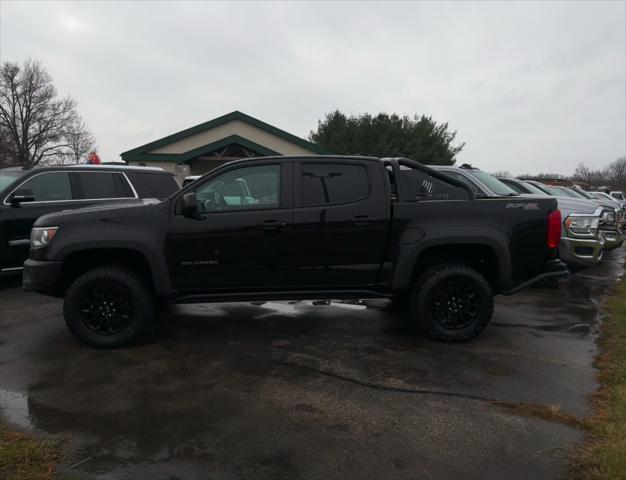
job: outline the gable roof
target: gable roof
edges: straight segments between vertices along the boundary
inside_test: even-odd
[[[234,111],[225,115],[167,136],[127,151],[120,154],[124,161],[139,161],[147,159],[144,155],[149,154],[151,160],[174,161],[181,162],[233,143],[246,147],[265,155],[276,155],[279,153],[248,140],[238,135],[233,135],[212,143],[181,154],[154,154],[149,152],[235,120],[239,120],[308,150],[318,154],[328,154],[325,150],[319,146],[239,111]]]

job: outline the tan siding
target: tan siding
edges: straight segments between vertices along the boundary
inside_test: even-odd
[[[238,135],[246,139],[284,155],[311,155],[316,153],[314,152],[269,133],[239,120],[235,120],[197,134],[154,150],[148,153],[169,154],[181,154],[208,144],[215,142],[232,135]]]
[[[136,165],[134,166],[142,165],[148,167],[157,167],[172,173],[176,173],[175,170],[176,162],[170,162],[158,161],[154,162],[146,161],[141,162],[129,162],[130,165]]]

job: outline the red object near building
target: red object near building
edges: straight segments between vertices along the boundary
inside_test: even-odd
[[[87,162],[88,164],[99,165],[102,163],[100,159],[100,158],[96,152],[92,152],[89,156]]]

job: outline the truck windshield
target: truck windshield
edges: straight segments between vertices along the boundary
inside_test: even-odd
[[[567,187],[562,187],[565,191],[569,192],[571,195],[572,196],[576,198],[589,199],[588,197],[579,191],[575,189]]]
[[[584,198],[586,199],[593,200],[594,198],[592,196],[585,192],[577,189],[573,189],[573,190]]]
[[[543,190],[547,193],[552,196],[568,196],[558,189],[552,186],[538,182],[537,187]]]
[[[500,196],[517,196],[520,194],[513,189],[490,174],[479,170],[468,170],[467,173],[477,178],[481,182],[488,187],[491,191]]]
[[[526,182],[523,183],[524,186],[530,193],[545,196],[547,192],[545,192],[534,185]]]
[[[567,188],[559,186],[556,186],[552,188],[554,188],[561,192],[561,196],[567,196],[573,198],[585,198],[580,195],[579,195],[575,192]]]
[[[15,170],[2,169],[0,172],[0,192],[2,192],[11,184],[18,178],[22,176],[26,173],[25,171]]]

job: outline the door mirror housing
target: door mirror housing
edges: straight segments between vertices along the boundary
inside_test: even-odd
[[[29,189],[19,189],[10,196],[9,200],[12,206],[16,206],[24,202],[33,202],[35,199],[33,192]]]
[[[196,194],[193,192],[187,193],[182,196],[181,205],[181,212],[183,216],[188,217],[195,218],[197,215],[197,205]]]

